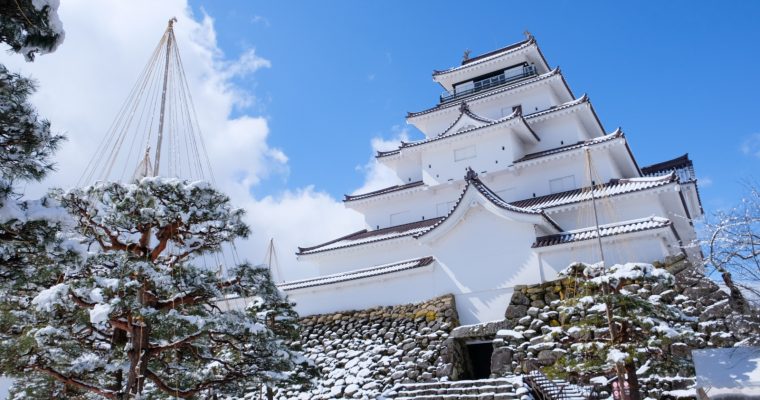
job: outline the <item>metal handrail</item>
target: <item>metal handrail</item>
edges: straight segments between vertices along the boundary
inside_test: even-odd
[[[524,381],[537,396],[539,400],[564,400],[569,398],[564,391],[566,387],[560,387],[538,370],[532,370],[524,377]]]
[[[529,77],[533,76],[537,74],[535,66],[531,65],[525,65],[522,72],[520,74],[507,77],[502,74],[477,82],[478,86],[471,89],[464,90],[459,92],[454,92],[446,91],[440,97],[440,102],[443,103],[455,100],[486,90],[490,89],[510,83]]]

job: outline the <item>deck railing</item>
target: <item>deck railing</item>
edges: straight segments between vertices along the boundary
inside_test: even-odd
[[[440,97],[440,102],[444,103],[460,99],[474,94],[483,91],[518,81],[530,77],[534,76],[537,74],[535,66],[531,65],[525,65],[520,73],[508,76],[502,74],[479,81],[475,82],[473,88],[454,92],[444,92]]]

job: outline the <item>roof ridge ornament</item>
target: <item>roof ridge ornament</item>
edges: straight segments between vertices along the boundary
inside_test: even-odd
[[[462,63],[464,63],[470,59],[471,50],[469,49],[465,49],[463,53],[462,59]]]
[[[466,113],[470,112],[470,110],[469,106],[466,101],[465,103],[464,101],[460,104],[459,111],[462,113]]]
[[[467,167],[466,170],[465,181],[470,182],[478,180],[478,175],[471,167]]]

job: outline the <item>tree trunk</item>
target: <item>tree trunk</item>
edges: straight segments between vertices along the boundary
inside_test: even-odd
[[[729,290],[729,301],[732,309],[744,315],[750,315],[748,304],[743,294],[733,281],[731,273],[723,268],[717,268],[721,274],[722,280]]]
[[[147,351],[149,348],[150,326],[145,326],[141,321],[140,325],[133,326],[130,340],[131,342],[131,348],[128,352],[128,356],[130,363],[129,373],[127,379],[126,393],[129,395],[136,395],[142,392],[144,386],[145,376],[148,366],[148,358]]]
[[[627,381],[630,391],[629,400],[641,400],[640,389],[638,378],[636,371],[636,367],[633,361],[627,361],[625,364],[625,369],[627,377]]]

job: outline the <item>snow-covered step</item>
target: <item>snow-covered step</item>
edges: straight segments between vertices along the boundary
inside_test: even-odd
[[[482,400],[510,400],[519,399],[520,396],[514,388],[523,386],[519,379],[500,378],[496,379],[419,383],[400,384],[387,394],[385,398],[397,400],[413,399],[420,400],[440,400],[459,399]]]

